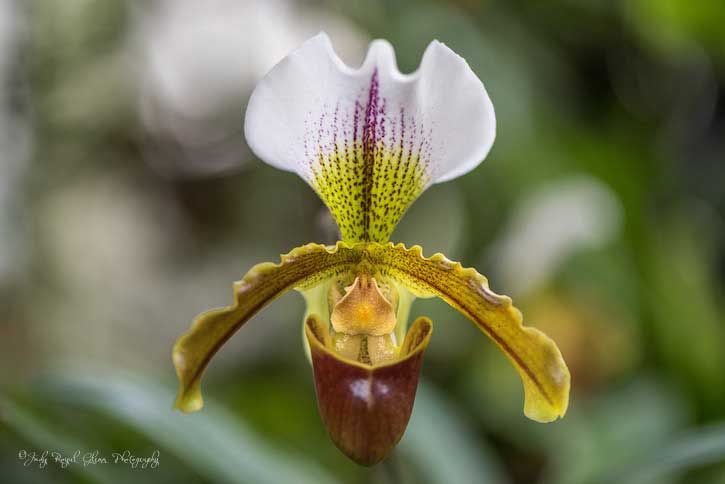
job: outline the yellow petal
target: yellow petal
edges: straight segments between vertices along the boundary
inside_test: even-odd
[[[523,326],[521,313],[513,306],[510,298],[493,293],[488,287],[487,280],[473,269],[463,267],[440,254],[425,259],[419,246],[406,249],[402,244],[359,243],[353,246],[339,241],[335,247],[330,248],[316,244],[304,246],[283,257],[280,264],[265,263],[254,267],[243,279],[234,285],[235,305],[205,313],[197,318],[189,331],[179,339],[174,349],[174,361],[181,386],[175,406],[185,411],[198,410],[202,405],[200,386],[201,374],[211,358],[226,340],[245,322],[267,303],[290,288],[306,289],[342,273],[365,273],[377,277],[391,277],[419,296],[439,296],[470,319],[497,344],[515,366],[523,381],[525,396],[524,413],[530,418],[544,423],[565,415],[568,403],[570,379],[569,372],[557,347],[546,335],[534,328]]]
[[[497,344],[513,364],[522,378],[525,395],[524,412],[527,417],[540,422],[548,422],[564,415],[568,405],[570,382],[570,374],[558,348],[552,340],[535,328],[523,326],[521,312],[514,307],[510,298],[496,294],[489,289],[487,279],[471,268],[463,268],[459,263],[450,261],[443,254],[436,254],[429,258],[423,257],[421,248],[417,246],[407,249],[404,245],[380,244],[371,243],[365,247],[365,259],[385,276],[399,281],[420,296],[437,295],[472,321]]]
[[[255,266],[239,281],[233,284],[234,304],[225,308],[211,310],[201,314],[194,321],[189,331],[180,337],[173,348],[173,360],[180,385],[175,407],[186,412],[198,411],[203,405],[200,387],[202,373],[212,357],[227,340],[249,319],[267,304],[288,290],[294,288],[308,288],[348,269],[360,260],[360,252],[339,241],[333,248],[313,243],[299,247],[282,256],[280,264],[264,263]]]

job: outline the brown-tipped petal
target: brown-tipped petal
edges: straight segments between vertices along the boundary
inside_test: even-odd
[[[524,388],[524,412],[527,417],[540,422],[550,422],[565,415],[568,406],[570,385],[570,373],[556,344],[542,332],[532,327],[523,325],[523,318],[519,310],[514,307],[509,297],[496,294],[490,289],[486,278],[471,268],[463,268],[459,263],[450,261],[443,254],[436,254],[426,259],[418,245],[407,250],[403,244],[370,244],[365,248],[366,261],[378,269],[381,274],[400,282],[415,294],[421,296],[437,295],[467,317],[495,342],[514,365],[521,377]]]
[[[173,350],[173,360],[179,382],[179,392],[174,406],[185,412],[198,411],[203,405],[200,385],[202,374],[210,360],[219,349],[243,324],[268,303],[291,288],[311,287],[357,264],[361,256],[359,251],[339,241],[333,248],[313,243],[299,247],[282,256],[280,264],[264,263],[255,266],[239,281],[234,284],[234,304],[228,307],[209,311],[197,316],[189,330],[177,340]]]
[[[310,345],[319,411],[330,436],[339,449],[357,463],[368,466],[379,462],[387,456],[401,438],[407,426],[412,410],[424,351],[429,342],[432,331],[432,322],[426,318],[418,318],[411,327],[402,346],[399,358],[385,364],[371,366],[343,358],[330,350],[330,339],[327,327],[312,314],[305,323],[305,334]]]

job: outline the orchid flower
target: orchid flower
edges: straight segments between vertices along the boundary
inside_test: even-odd
[[[173,359],[180,384],[176,407],[185,412],[198,411],[203,405],[200,386],[202,374],[212,357],[231,336],[260,309],[291,288],[301,292],[308,303],[303,328],[311,360],[320,415],[334,443],[353,460],[367,466],[383,460],[402,437],[412,410],[423,354],[431,337],[432,322],[420,317],[408,327],[408,316],[413,299],[437,296],[467,317],[503,351],[520,375],[524,391],[524,414],[535,421],[548,422],[566,414],[571,376],[556,345],[539,330],[522,325],[522,316],[509,298],[492,292],[485,277],[439,253],[427,258],[420,247],[389,243],[390,234],[413,201],[430,185],[450,180],[475,168],[489,152],[495,136],[495,114],[485,88],[464,60],[441,42],[431,41],[416,72],[405,75],[398,71],[392,46],[385,40],[373,40],[362,65],[354,70],[336,56],[329,38],[322,32],[304,43],[275,66],[258,84],[250,99],[245,118],[245,137],[257,156],[274,167],[297,173],[312,187],[327,206],[340,229],[341,239],[334,247],[313,243],[293,249],[278,262],[257,264],[233,286],[234,304],[200,314],[174,347]]]

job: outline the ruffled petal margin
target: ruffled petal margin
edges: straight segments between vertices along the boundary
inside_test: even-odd
[[[393,47],[385,40],[373,40],[362,66],[356,69],[345,65],[336,54],[327,35],[321,33],[306,42],[276,65],[258,84],[249,101],[245,122],[245,136],[250,147],[262,160],[275,167],[296,172],[310,184],[329,208],[341,231],[343,240],[385,242],[409,206],[430,184],[450,180],[475,168],[487,156],[495,137],[495,117],[493,106],[483,85],[463,59],[439,41],[431,42],[424,53],[419,69],[409,75],[398,72]]]
[[[440,254],[425,258],[419,245],[408,249],[402,244],[359,243],[354,245],[339,242],[333,248],[313,243],[296,249],[283,257],[280,264],[263,263],[256,266],[240,281],[234,284],[235,304],[226,308],[209,311],[197,317],[189,331],[181,337],[174,347],[173,358],[180,384],[176,407],[184,411],[195,411],[202,407],[200,383],[202,373],[211,358],[236,330],[267,303],[291,288],[305,290],[339,274],[360,272],[381,278],[388,277],[405,286],[418,296],[438,296],[475,323],[505,354],[519,373],[524,387],[524,412],[527,417],[540,422],[548,422],[565,415],[568,406],[570,383],[569,371],[556,344],[543,333],[535,328],[524,326],[521,312],[514,307],[510,298],[496,294],[489,289],[487,279],[471,268],[465,268]]]
[[[186,412],[201,410],[203,403],[200,386],[202,374],[211,359],[225,342],[250,318],[270,302],[290,289],[310,287],[347,270],[359,260],[359,255],[348,246],[341,242],[331,248],[318,244],[310,244],[299,247],[282,256],[280,264],[262,263],[255,266],[239,281],[233,284],[234,305],[204,312],[195,319],[191,327],[174,345],[173,360],[180,386],[174,407]]]
[[[516,368],[523,382],[525,398],[524,413],[530,419],[541,422],[549,422],[565,415],[568,406],[570,385],[570,373],[556,344],[542,332],[535,328],[524,326],[521,312],[514,307],[509,297],[496,294],[489,288],[487,279],[472,268],[463,268],[460,263],[450,261],[441,253],[425,258],[419,245],[408,249],[402,244],[369,244],[366,250],[367,259],[385,275],[400,282],[420,296],[438,296],[464,315],[496,343]]]

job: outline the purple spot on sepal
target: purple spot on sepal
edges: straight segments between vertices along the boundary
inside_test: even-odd
[[[304,153],[300,154],[300,161],[309,175],[308,180],[331,210],[344,238],[352,240],[386,240],[409,205],[430,181],[430,164],[434,149],[430,120],[409,114],[410,110],[396,99],[383,95],[386,84],[381,82],[381,73],[375,69],[366,83],[362,83],[357,97],[342,96],[333,103],[322,103],[305,119]]]

